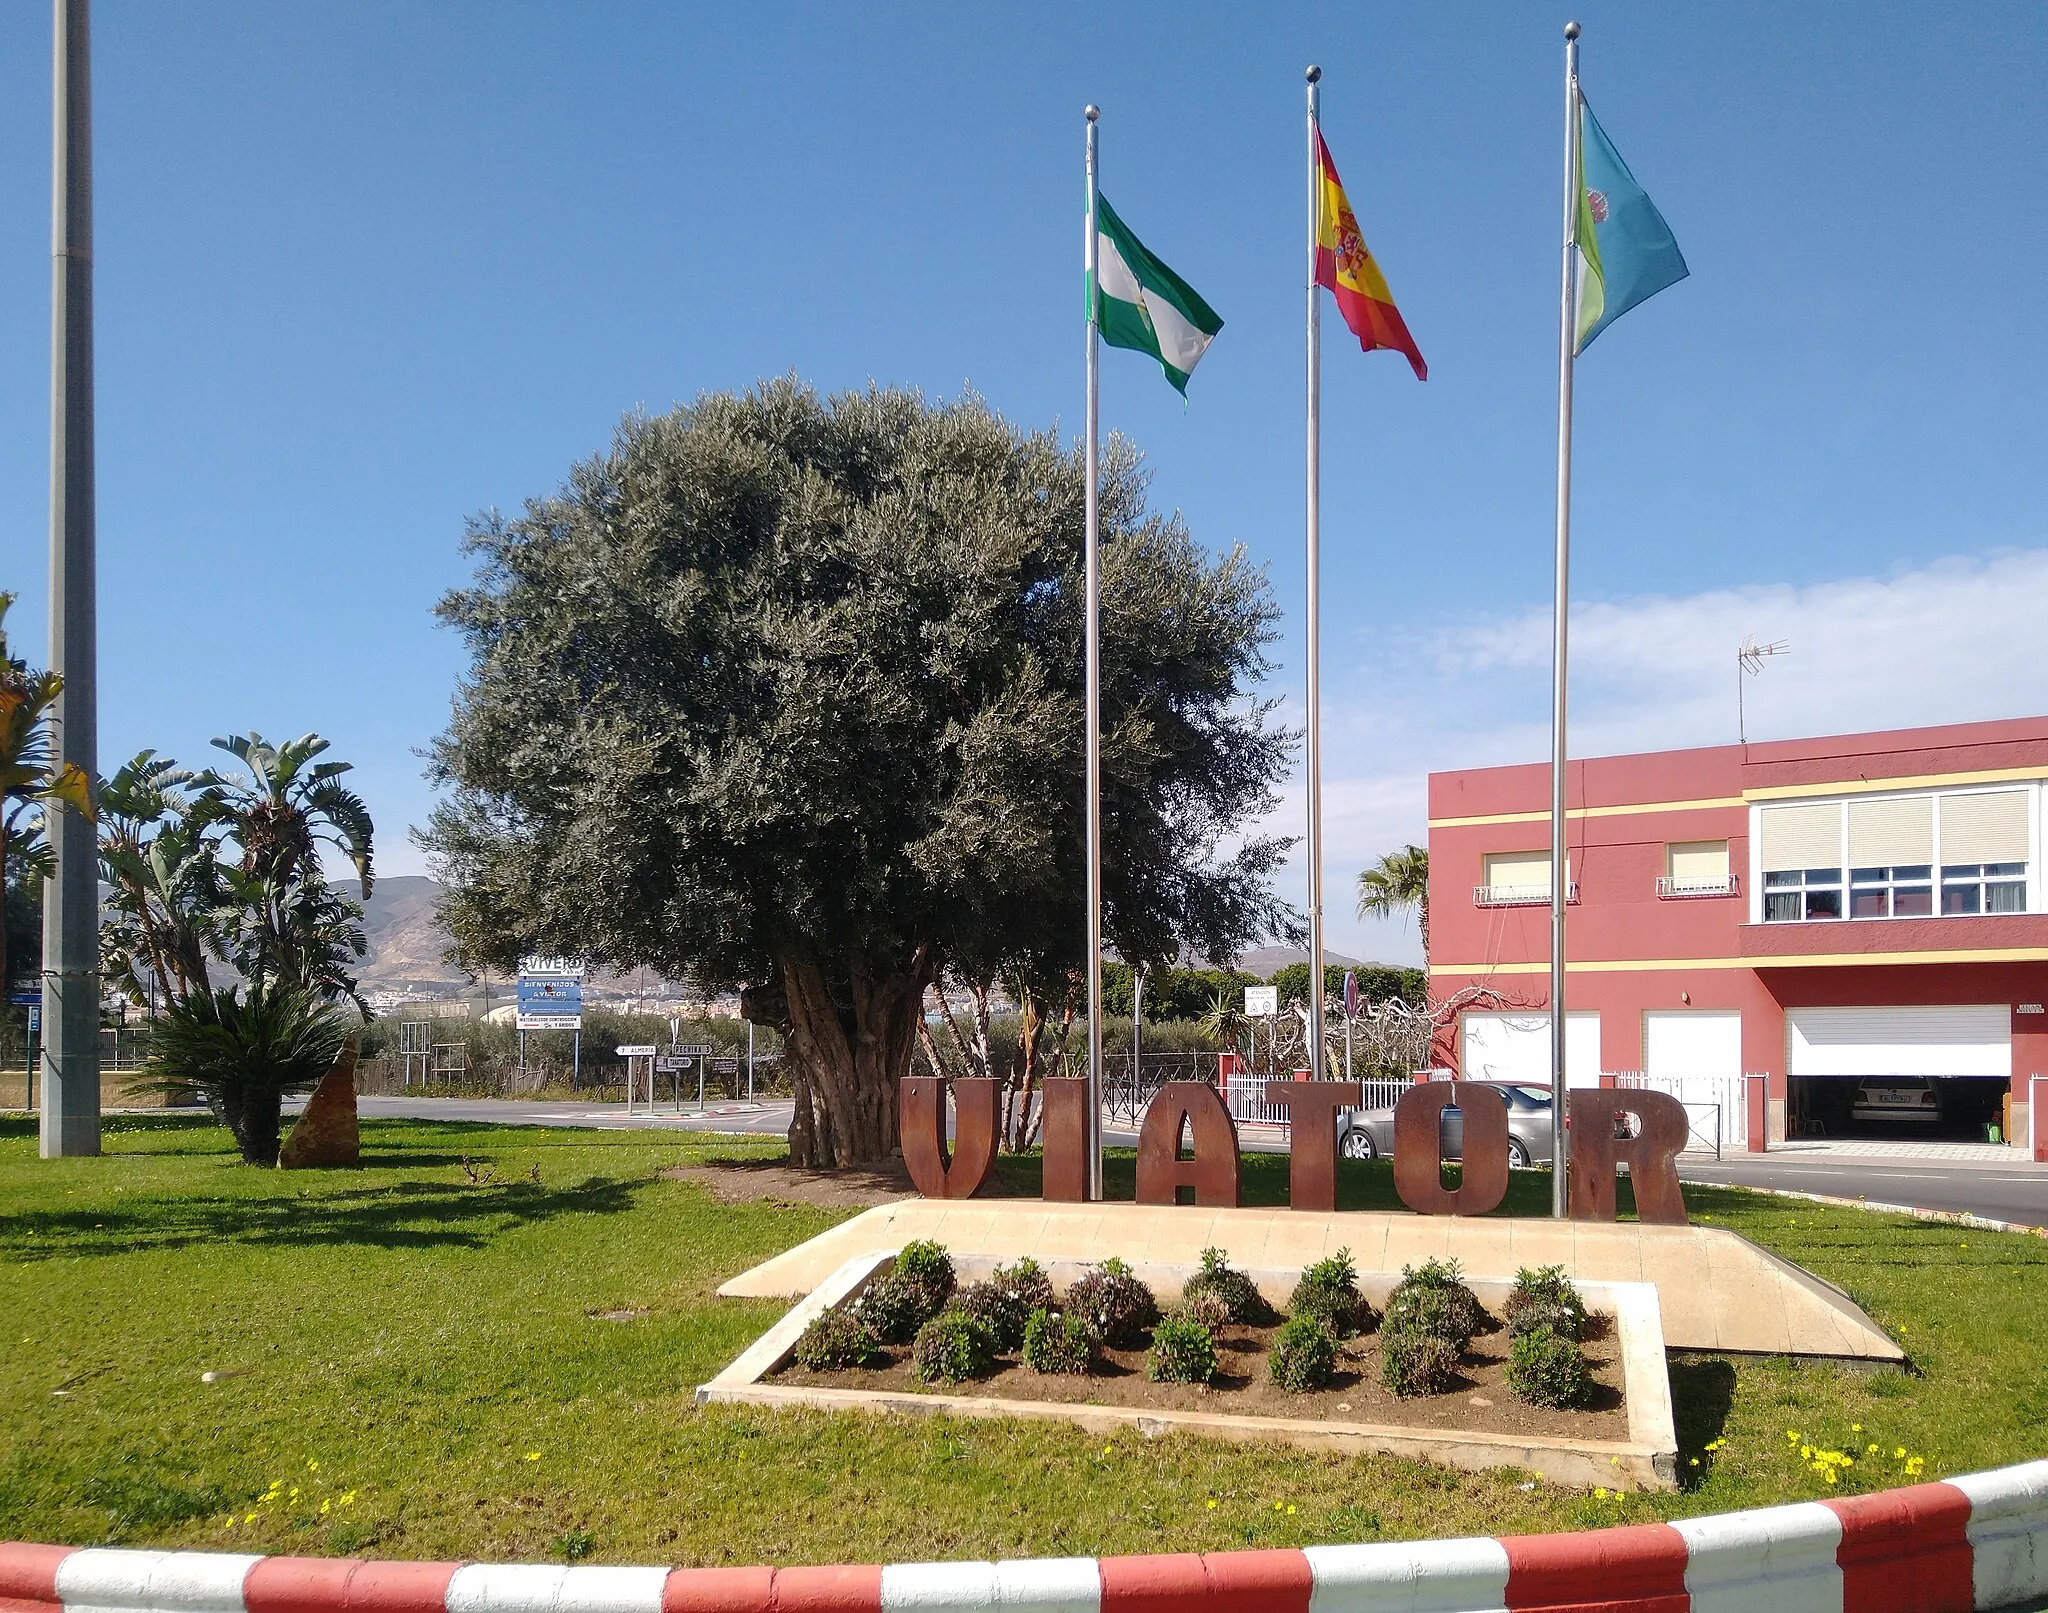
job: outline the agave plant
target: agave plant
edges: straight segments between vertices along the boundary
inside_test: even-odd
[[[54,858],[46,833],[49,813],[65,805],[89,816],[94,812],[89,782],[81,768],[58,759],[52,725],[53,708],[62,688],[62,676],[52,671],[34,671],[7,653],[4,625],[6,613],[16,596],[0,592],[0,890],[4,890],[10,862],[44,877],[53,871]],[[0,923],[0,982],[8,978],[5,926]]]
[[[198,1089],[229,1128],[245,1162],[274,1165],[279,1151],[282,1100],[288,1095],[310,1090],[332,1068],[352,1029],[346,1016],[303,987],[253,981],[239,991],[231,987],[173,999],[157,1023],[146,1084],[162,1089]]]

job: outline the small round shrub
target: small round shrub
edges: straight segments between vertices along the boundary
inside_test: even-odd
[[[1278,1329],[1268,1360],[1269,1377],[1275,1386],[1288,1393],[1304,1393],[1321,1387],[1328,1382],[1335,1365],[1338,1345],[1336,1336],[1325,1322],[1311,1315],[1297,1315]]]
[[[1350,1337],[1364,1330],[1373,1321],[1372,1309],[1357,1288],[1357,1271],[1347,1248],[1306,1268],[1289,1298],[1290,1315],[1318,1319],[1338,1338]]]
[[[1042,1267],[1028,1255],[1010,1266],[997,1265],[990,1279],[994,1286],[1012,1296],[1018,1303],[1023,1314],[1027,1317],[1031,1311],[1043,1308],[1049,1311],[1057,1308],[1052,1284]]]
[[[1244,1273],[1229,1267],[1227,1252],[1214,1246],[1202,1250],[1200,1270],[1188,1279],[1183,1288],[1182,1299],[1191,1301],[1199,1294],[1213,1294],[1224,1302],[1228,1321],[1240,1323],[1255,1320],[1264,1314],[1266,1307],[1256,1287]]]
[[[1070,1312],[1053,1312],[1041,1307],[1033,1310],[1026,1322],[1022,1348],[1022,1359],[1027,1369],[1043,1375],[1085,1375],[1092,1369],[1097,1348],[1092,1332],[1082,1318]]]
[[[1006,1353],[1017,1349],[1023,1340],[1028,1311],[1012,1293],[986,1281],[973,1284],[957,1291],[949,1303],[949,1308],[960,1310],[982,1322],[991,1332],[999,1352]]]
[[[909,1342],[921,1326],[935,1314],[936,1307],[928,1305],[925,1293],[893,1271],[875,1280],[860,1298],[856,1312],[870,1327],[882,1343],[899,1344]]]
[[[951,1259],[943,1245],[931,1240],[915,1240],[905,1245],[897,1257],[893,1273],[922,1294],[928,1316],[937,1314],[951,1296],[956,1286],[956,1277]]]
[[[1382,1326],[1421,1330],[1453,1344],[1455,1353],[1461,1353],[1479,1328],[1483,1315],[1475,1295],[1462,1281],[1459,1264],[1455,1259],[1445,1262],[1431,1260],[1418,1267],[1403,1266],[1403,1278],[1390,1295]]]
[[[1591,1385],[1590,1371],[1577,1341],[1545,1327],[1535,1327],[1513,1335],[1506,1377],[1510,1390],[1519,1398],[1537,1407],[1564,1408],[1580,1404]]]
[[[995,1338],[984,1323],[962,1310],[949,1309],[928,1321],[918,1330],[911,1352],[913,1376],[924,1382],[957,1382],[986,1375],[992,1367],[996,1353]]]
[[[1067,1298],[1067,1311],[1080,1315],[1101,1342],[1112,1348],[1134,1348],[1143,1342],[1144,1332],[1158,1317],[1157,1305],[1149,1288],[1137,1279],[1128,1264],[1112,1256],[1071,1285]]]
[[[1544,1328],[1575,1342],[1584,1338],[1588,1316],[1583,1301],[1561,1265],[1521,1270],[1502,1312],[1512,1335]]]
[[[880,1358],[879,1342],[871,1326],[856,1311],[832,1310],[817,1316],[806,1328],[794,1348],[794,1359],[799,1366],[809,1371],[832,1371],[863,1366]]]
[[[1152,1343],[1146,1358],[1147,1377],[1152,1381],[1206,1384],[1213,1378],[1218,1368],[1217,1352],[1210,1329],[1183,1312],[1177,1311],[1159,1321],[1153,1330]]]
[[[1440,1393],[1449,1387],[1456,1374],[1460,1352],[1450,1341],[1410,1325],[1383,1325],[1380,1332],[1382,1356],[1382,1382],[1394,1394],[1409,1397]]]
[[[1229,1323],[1231,1319],[1229,1306],[1222,1296],[1211,1289],[1203,1288],[1188,1296],[1179,1308],[1181,1313],[1198,1321],[1213,1331]]]

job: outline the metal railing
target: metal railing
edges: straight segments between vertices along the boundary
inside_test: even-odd
[[[1614,1084],[1620,1088],[1662,1091],[1678,1099],[1687,1110],[1689,1125],[1687,1152],[1710,1152],[1719,1160],[1725,1147],[1746,1147],[1747,1107],[1743,1077],[1703,1075],[1660,1077],[1638,1072],[1623,1072],[1613,1075]]]
[[[1657,895],[1661,899],[1739,895],[1739,879],[1734,873],[1708,878],[1688,878],[1676,876],[1660,876],[1657,881]]]
[[[1275,1073],[1238,1068],[1226,1075],[1221,1070],[1221,1055],[1211,1052],[1143,1054],[1143,1071],[1134,1073],[1130,1055],[1104,1055],[1104,1092],[1106,1117],[1111,1121],[1137,1125],[1161,1086],[1169,1081],[1199,1081],[1217,1088],[1234,1120],[1246,1124],[1286,1127],[1290,1122],[1287,1106],[1268,1102],[1265,1095],[1268,1081],[1291,1078],[1291,1072]],[[1390,1108],[1413,1083],[1407,1078],[1363,1078],[1363,1109]]]
[[[1483,885],[1474,886],[1474,904],[1480,906],[1545,905],[1552,899],[1549,885]],[[1566,887],[1566,901],[1569,906],[1579,902],[1579,889],[1577,881],[1568,881]]]

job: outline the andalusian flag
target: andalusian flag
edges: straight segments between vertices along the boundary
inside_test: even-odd
[[[1142,351],[1158,359],[1168,380],[1185,396],[1187,380],[1224,322],[1189,285],[1142,245],[1098,192],[1098,283],[1094,290],[1100,336],[1109,345]]]
[[[1580,177],[1576,235],[1579,258],[1575,354],[1582,353],[1606,326],[1643,301],[1688,276],[1689,269],[1665,220],[1630,172],[1581,95],[1580,100]]]
[[[1363,351],[1388,348],[1406,355],[1418,379],[1427,379],[1426,365],[1394,302],[1384,278],[1366,244],[1319,129],[1316,133],[1318,180],[1316,283],[1331,290],[1344,321],[1359,340]]]

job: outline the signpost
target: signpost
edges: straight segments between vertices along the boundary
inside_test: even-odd
[[[1266,1019],[1269,1023],[1269,1069],[1277,1067],[1277,1042],[1278,988],[1273,985],[1249,986],[1244,989],[1244,1015],[1250,1019]],[[1255,1068],[1256,1030],[1254,1026],[1252,1034],[1252,1049]]]
[[[675,1080],[677,1111],[682,1109],[681,1091],[684,1077],[693,1072],[697,1075],[699,1110],[704,1108],[704,1075],[714,1050],[710,1044],[672,1044],[667,1050],[657,1053],[654,1067],[658,1072],[671,1074]]]
[[[580,1084],[580,1034],[582,1025],[584,958],[538,955],[521,958],[517,987],[516,1027],[519,1033],[520,1070],[525,1071],[525,1034],[530,1030],[568,1030],[574,1033],[572,1056],[572,1086]]]
[[[658,1050],[654,1044],[640,1045],[622,1045],[615,1048],[616,1054],[627,1059],[625,1102],[626,1113],[630,1116],[633,1111],[636,1082],[636,1066],[642,1058],[648,1061],[647,1079],[649,1100],[649,1114],[653,1114],[655,1078],[654,1061]]]

